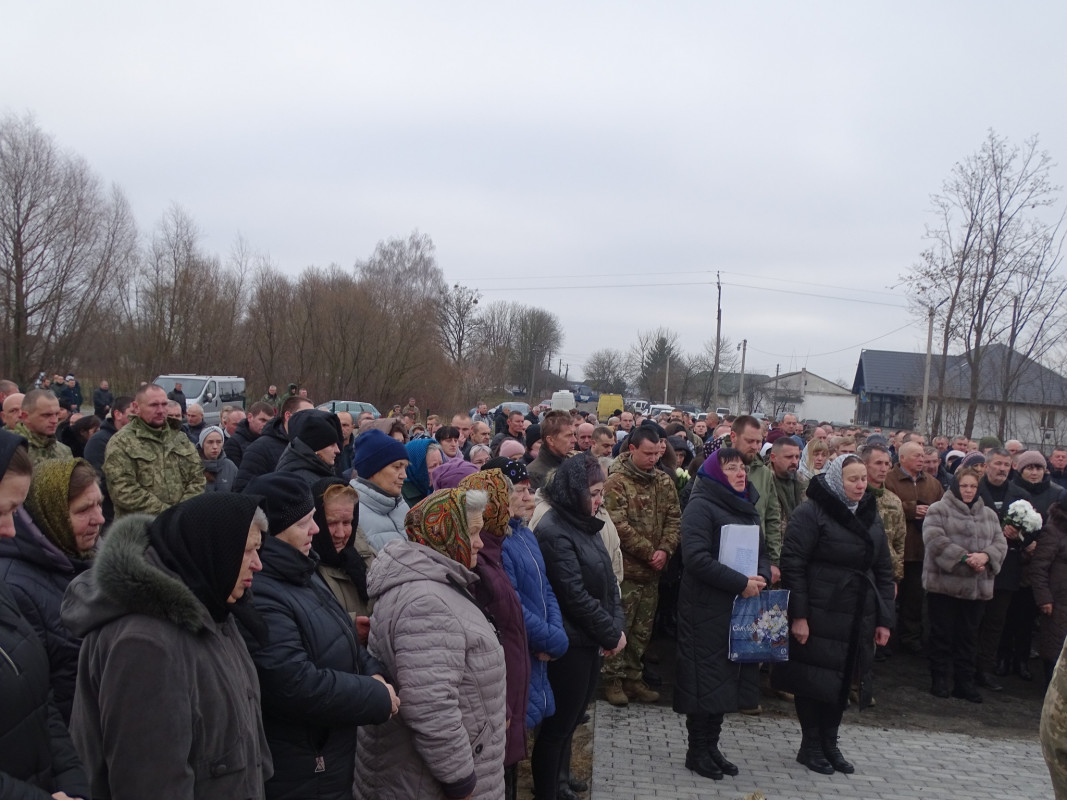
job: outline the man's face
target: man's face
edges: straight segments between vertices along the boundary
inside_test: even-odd
[[[979,441],[972,439],[967,441],[967,445],[966,452],[978,452],[979,448]]]
[[[490,440],[490,433],[488,425],[482,422],[478,422],[471,425],[471,431],[469,436],[470,440],[473,444],[488,444]]]
[[[463,447],[469,437],[471,431],[472,425],[470,418],[465,415],[457,415],[453,418],[452,425],[458,429],[460,434],[459,439],[459,446]]]
[[[524,428],[523,424],[524,418],[521,412],[514,412],[508,416],[508,425],[509,433],[513,436],[519,436],[523,434]],[[573,429],[572,427],[571,432],[573,438]]]
[[[693,426],[693,432],[702,439],[706,436],[707,432],[707,424],[705,420],[698,420]]]
[[[574,450],[576,438],[573,425],[564,425],[562,429],[554,435],[545,438],[545,441],[552,452],[558,456],[565,456]]]
[[[136,399],[132,407],[135,414],[151,427],[156,428],[162,428],[166,424],[168,400],[165,392],[161,389],[147,389],[138,401]]]
[[[623,412],[620,418],[620,427],[625,431],[629,432],[634,427],[634,415],[630,412]]]
[[[989,483],[995,486],[999,486],[1003,484],[1009,475],[1011,468],[1011,460],[1010,456],[992,455],[987,457],[985,477]]]
[[[109,382],[105,380],[100,382],[100,388],[105,391],[109,390]]]
[[[968,440],[964,437],[960,436],[953,439],[952,444],[952,448],[965,453],[968,451]]]
[[[915,476],[922,471],[923,463],[923,454],[922,447],[914,443],[907,443],[901,447],[899,454],[899,462],[901,467],[911,476]]]
[[[246,417],[240,410],[233,410],[228,416],[224,428],[228,436],[233,436],[239,423]]]
[[[182,383],[180,382],[176,382],[175,385],[175,391],[181,392],[182,390]]]
[[[268,394],[273,396],[277,394],[277,387],[274,385],[270,385],[268,389]]]
[[[354,423],[352,415],[348,412],[338,412],[337,416],[341,427],[344,442],[347,443],[350,439],[354,429]]]
[[[203,423],[204,418],[202,409],[196,405],[192,405],[187,408],[188,423],[192,426],[197,426]]]
[[[166,412],[166,416],[168,420],[172,420],[182,423],[182,414],[180,405],[175,400],[167,403]]]
[[[879,489],[883,484],[892,466],[892,462],[889,453],[875,450],[871,453],[867,463],[868,479],[869,484]]]
[[[794,474],[798,471],[801,451],[799,447],[795,445],[786,445],[778,453],[772,448],[770,459],[772,467],[775,473],[779,478],[783,478],[790,474]]]
[[[257,435],[261,434],[264,427],[272,418],[271,415],[265,412],[260,412],[248,418],[248,426],[251,432]]]
[[[121,430],[129,421],[129,416],[130,410],[128,407],[127,411],[121,411],[116,408],[111,411],[112,420],[116,430]]]
[[[416,403],[416,401],[414,397],[410,397],[408,401],[408,405],[413,407]]]
[[[762,444],[762,429],[758,426],[750,426],[743,429],[740,434],[736,435],[733,442],[735,448],[741,452],[743,459],[747,465],[756,457]]]
[[[934,438],[933,443],[940,453],[946,453],[949,448],[949,441],[947,437],[939,436]]]
[[[670,412],[669,421],[674,422],[684,423],[684,412],[677,410]]]
[[[653,471],[661,453],[660,442],[654,442],[649,439],[644,439],[638,447],[629,444],[629,450],[634,466],[643,471],[648,472]]]
[[[478,405],[476,410],[478,414],[483,416],[487,415],[488,411],[487,403],[482,403]]]
[[[614,446],[614,440],[611,435],[603,434],[596,438],[591,448],[594,455],[599,458],[606,457],[610,457],[612,451]]]
[[[793,414],[788,414],[783,417],[781,429],[788,435],[793,435],[797,433],[799,427],[797,419]]]
[[[813,438],[820,440],[826,440],[828,437],[828,433],[826,429],[820,426],[821,427],[816,427],[813,433]]]
[[[24,423],[29,430],[41,436],[53,436],[60,421],[60,408],[58,399],[54,397],[45,397],[38,399],[34,410],[28,413],[23,412],[21,416]]]
[[[1052,467],[1058,470],[1062,470],[1067,467],[1067,450],[1056,449],[1051,453],[1050,462]]]
[[[4,399],[2,415],[4,426],[11,431],[21,419],[21,406],[23,395],[18,393],[17,395],[10,395]]]
[[[1005,445],[1005,449],[1007,449],[1013,459],[1024,449],[1020,441],[1014,440],[1009,440]]]
[[[589,423],[583,423],[578,426],[576,437],[578,451],[583,452],[587,451],[592,447],[594,426]]]
[[[923,463],[923,471],[930,476],[936,476],[939,470],[940,464],[940,460],[937,453],[930,454],[924,454]]]

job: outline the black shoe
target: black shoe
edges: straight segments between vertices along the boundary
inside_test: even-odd
[[[822,749],[826,761],[828,761],[834,771],[840,772],[846,774],[851,774],[855,772],[855,768],[853,764],[845,759],[838,746],[838,732],[836,728],[828,732],[822,741]]]
[[[955,686],[952,691],[951,695],[956,698],[966,700],[973,703],[983,703],[983,697],[972,684],[964,684]]]
[[[977,686],[996,692],[1002,691],[1003,686],[987,673],[978,670],[975,675],[975,682]]]
[[[587,712],[579,719],[578,724],[580,725],[589,723],[591,718],[588,712]]]
[[[687,752],[685,763],[686,768],[704,777],[714,780],[722,780],[724,775],[723,771],[715,762],[708,751],[693,751],[691,750]]]
[[[932,678],[931,694],[940,698],[949,698],[951,693],[949,687],[948,679],[943,676],[936,676]]]
[[[800,749],[797,754],[796,761],[811,770],[820,774],[829,775],[834,773],[834,768],[827,760],[823,752],[821,743],[815,734],[808,734],[803,737]]]
[[[708,752],[711,758],[719,768],[724,775],[735,776],[739,774],[739,768],[734,764],[724,757],[717,745],[710,745]]]
[[[1010,659],[1004,658],[999,658],[995,671],[995,676],[1002,677],[1009,675],[1011,672],[1011,663]]]
[[[579,793],[583,793],[589,790],[589,786],[588,782],[579,779],[572,776],[567,781],[568,787],[573,791]]]
[[[1033,675],[1028,665],[1024,662],[1019,664],[1018,671],[1018,676],[1025,681],[1033,681]]]
[[[558,800],[581,800],[581,798],[565,784],[560,784],[557,789],[557,793],[556,795]]]

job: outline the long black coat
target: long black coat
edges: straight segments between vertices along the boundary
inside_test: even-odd
[[[274,764],[274,776],[265,784],[268,799],[351,798],[357,731],[358,725],[383,723],[390,718],[391,706],[387,688],[369,676],[383,670],[359,643],[351,620],[317,573],[317,556],[308,557],[284,542],[267,535],[260,550],[264,570],[254,578],[253,602],[268,629],[267,642],[242,628],[261,683],[264,726]]]
[[[21,614],[13,598],[0,582],[0,718],[0,796],[6,800],[37,800],[62,790],[71,796],[90,797],[90,785],[59,712],[49,700],[49,664],[45,649]]]
[[[894,620],[894,591],[892,565],[887,538],[877,511],[875,495],[868,489],[854,514],[826,487],[825,476],[817,475],[808,485],[808,500],[796,509],[787,528],[780,563],[783,587],[790,590],[790,619],[807,619],[810,637],[803,646],[791,637],[789,661],[775,666],[773,673],[774,687],[823,702],[845,705],[854,673],[860,676],[861,708],[866,705],[870,695],[869,671],[873,659],[875,626],[892,627]]]
[[[692,481],[693,487],[681,521],[681,552],[683,572],[678,602],[677,655],[673,707],[676,712],[717,714],[736,711],[738,707],[738,682],[743,669],[756,670],[758,665],[731,663],[728,658],[733,600],[747,587],[748,577],[718,562],[721,531],[725,524],[760,525],[760,518],[754,504],[759,495],[749,486],[751,501],[740,498],[719,483],[699,475]],[[770,565],[764,538],[761,533],[758,572],[770,583]]]
[[[255,478],[275,471],[279,460],[289,443],[289,439],[281,417],[276,417],[265,425],[259,438],[245,449],[232,490],[236,492],[242,492],[249,482]]]
[[[1020,532],[1018,539],[1008,539],[1008,551],[1000,570],[995,579],[993,591],[1014,591],[1020,588],[1023,576],[1022,551],[1038,537],[1033,533]],[[979,484],[979,494],[987,508],[994,510],[1002,522],[1012,502],[1023,499],[1033,503],[1030,493],[1009,478],[1007,482],[1007,490],[1003,501],[998,505],[991,492],[987,479],[983,477]]]
[[[74,577],[87,569],[91,562],[69,557],[48,541],[34,524],[24,508],[15,513],[15,538],[0,540],[0,580],[10,591],[26,620],[32,626],[47,651],[50,681],[55,703],[65,722],[69,724],[75,688],[81,639],[73,634],[62,622],[60,612],[64,592]]]

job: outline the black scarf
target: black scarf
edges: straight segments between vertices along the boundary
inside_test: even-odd
[[[355,504],[352,525],[353,533],[340,551],[336,550],[327,526],[323,496],[329,487],[335,485],[348,485],[344,480],[337,478],[325,478],[313,484],[312,491],[315,505],[314,520],[319,529],[312,539],[312,549],[318,554],[321,564],[343,570],[353,583],[361,600],[365,603],[369,600],[367,585],[367,565],[354,547],[354,536],[359,518],[359,502]]]
[[[955,476],[950,486],[950,490],[955,497],[962,502],[969,508],[973,507],[974,503],[980,498],[977,490],[974,497],[971,502],[964,501],[961,495],[959,483],[960,479],[959,476]]]
[[[151,524],[148,531],[150,543],[166,567],[175,572],[207,609],[216,623],[225,621],[233,607],[228,601],[239,577],[249,532],[255,511],[262,501],[259,496],[229,493],[211,493],[197,496],[163,511]]]

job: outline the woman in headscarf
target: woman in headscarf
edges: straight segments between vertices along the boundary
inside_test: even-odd
[[[443,463],[434,473],[431,481],[435,491],[452,488],[458,488],[464,478],[477,472],[479,468],[459,457]]]
[[[407,452],[407,476],[403,486],[402,493],[405,500],[410,508],[433,492],[431,485],[432,473],[430,466],[435,470],[440,466],[441,462],[440,446],[431,438],[414,439],[404,446]]]
[[[757,574],[749,577],[718,561],[721,533],[724,525],[760,526],[760,517],[754,505],[759,496],[748,480],[741,452],[733,448],[721,448],[712,453],[699,470],[681,521],[682,580],[679,592],[676,676],[673,709],[686,715],[688,738],[686,768],[717,781],[725,774],[738,775],[738,767],[726,759],[718,748],[724,713],[737,712],[742,673],[749,672],[748,680],[758,679],[756,664],[736,664],[729,661],[731,615],[735,596],[753,597],[770,583],[770,566],[765,539],[761,533]]]
[[[6,798],[90,797],[90,785],[60,713],[51,699],[50,668],[48,651],[5,586],[0,580],[0,648],[11,665],[0,670],[0,759],[0,794]],[[17,535],[14,516],[29,494],[33,469],[25,439],[7,431],[0,431],[0,542],[6,542]]]
[[[623,611],[610,557],[599,533],[604,523],[595,516],[603,500],[604,474],[596,458],[587,452],[565,459],[542,491],[550,507],[537,524],[536,533],[546,567],[546,573],[558,600],[570,645],[565,655],[549,664],[548,673],[556,704],[556,714],[544,720],[533,749],[532,768],[535,795],[540,800],[555,800],[559,795],[559,780],[561,773],[569,774],[569,765],[563,763],[573,734],[586,707],[593,697],[601,665],[601,650],[609,656],[619,653],[626,644]]]
[[[205,493],[231,491],[238,469],[237,465],[227,456],[223,450],[225,435],[223,429],[218,426],[207,426],[200,432],[198,450],[200,455],[205,478]]]
[[[802,452],[798,472],[800,476],[810,481],[816,474],[821,474],[830,458],[830,450],[826,440],[812,439],[805,446]]]
[[[503,565],[502,551],[506,537],[511,536],[510,519],[511,482],[499,468],[477,472],[466,477],[460,482],[459,489],[485,491],[488,497],[487,506],[483,514],[482,547],[474,570],[481,580],[475,586],[475,596],[496,624],[503,648],[506,668],[506,743],[504,761],[507,799],[514,800],[517,789],[516,765],[526,757],[526,727],[525,723],[530,677],[529,652],[521,603]]]
[[[74,577],[91,566],[104,517],[101,510],[102,496],[93,467],[84,459],[43,461],[37,466],[27,499],[15,516],[15,538],[0,540],[0,576],[48,651],[50,676],[56,704],[68,725],[73,701],[80,641],[61,623],[60,610],[64,592]]]
[[[313,535],[312,548],[319,557],[318,573],[340,604],[348,613],[360,632],[364,645],[369,624],[370,605],[367,590],[367,572],[376,555],[358,526],[359,518],[359,496],[355,489],[340,478],[325,478],[312,486],[315,509],[313,519],[319,531]]]
[[[856,454],[844,454],[832,460],[825,473],[814,477],[807,488],[808,500],[795,509],[785,536],[780,562],[782,586],[790,591],[791,644],[788,662],[776,664],[772,676],[774,688],[794,693],[797,714],[802,728],[802,742],[796,761],[819,773],[854,772],[854,766],[843,757],[838,745],[839,727],[853,676],[859,676],[860,708],[869,705],[871,668],[875,644],[886,645],[894,619],[894,582],[888,542],[878,514],[875,495],[868,490],[866,466]]]
[[[925,548],[922,581],[927,597],[930,631],[928,648],[932,680],[931,693],[940,698],[952,696],[980,703],[983,699],[975,686],[978,632],[984,605],[993,596],[994,577],[999,571],[1007,552],[1007,541],[1002,532],[996,512],[986,506],[978,494],[979,476],[972,467],[957,470],[948,492],[938,501],[930,505],[923,522],[922,533]],[[954,688],[949,690],[950,672],[954,680]]]
[[[483,519],[488,499],[484,490],[449,489],[433,493],[407,512],[407,530],[410,541],[391,541],[380,551],[368,576],[369,593],[375,604],[371,622],[369,648],[394,678],[404,701],[397,716],[384,725],[361,729],[358,739],[355,797],[359,800],[391,800],[473,798],[498,800],[504,796],[505,710],[505,658],[494,624],[473,595]]]
[[[255,478],[245,491],[262,496],[270,531],[261,548],[262,569],[253,601],[266,626],[269,636],[259,637],[254,629],[245,626],[243,633],[263,688],[264,725],[274,765],[274,775],[267,783],[267,797],[276,800],[311,798],[350,800],[358,726],[384,723],[397,710],[398,698],[383,676],[384,670],[359,643],[355,625],[317,573],[319,557],[311,545],[318,530],[311,490],[303,479],[294,474],[274,473]]]
[[[247,650],[230,615],[253,614],[245,595],[260,567],[258,548],[267,524],[257,496],[226,493],[200,495],[168,509],[155,518],[133,514],[113,524],[90,570],[74,579],[63,599],[63,621],[83,642],[70,730],[91,777],[93,796],[119,798],[169,796],[200,799],[264,798],[264,781],[271,776],[271,762],[260,715],[260,687]]]

